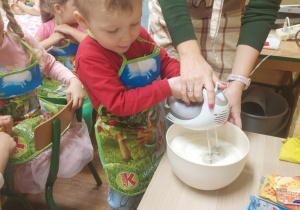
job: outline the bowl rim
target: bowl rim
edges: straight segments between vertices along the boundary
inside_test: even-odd
[[[172,124],[168,129],[166,135],[167,150],[166,151],[168,154],[168,149],[169,149],[177,156],[190,163],[195,164],[200,166],[211,167],[223,167],[233,165],[241,161],[245,158],[246,158],[249,153],[250,149],[250,142],[248,137],[245,133],[245,132],[240,129],[240,128],[233,124],[229,122],[227,122],[224,124],[220,126],[227,126],[227,123],[229,126],[233,126],[240,130],[244,136],[247,140],[247,150],[244,155],[240,156],[242,157],[238,159],[231,163],[220,165],[214,165],[202,164],[194,162],[192,162],[183,157],[178,155],[172,148],[170,145],[168,139],[167,141],[167,136],[169,131],[171,127],[175,125],[183,128],[188,130],[190,130],[186,128],[177,124]],[[202,131],[204,130],[200,130],[198,131]],[[193,131],[195,131],[194,129]]]

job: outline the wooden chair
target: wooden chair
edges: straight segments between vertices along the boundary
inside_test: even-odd
[[[41,150],[51,143],[52,143],[52,153],[51,158],[50,169],[45,188],[45,195],[47,204],[51,210],[54,209],[58,209],[54,201],[53,196],[53,187],[56,180],[59,166],[59,155],[60,141],[61,133],[66,129],[67,129],[73,118],[75,114],[79,123],[82,121],[82,108],[80,108],[75,111],[71,109],[72,103],[72,99],[61,111],[46,121],[37,126],[34,131],[35,147],[37,151]],[[33,209],[23,196],[14,192],[13,181],[11,174],[12,174],[12,169],[10,164],[8,164],[5,171],[4,176],[6,187],[0,191],[8,198],[3,205],[4,207],[9,200],[14,200],[20,202],[25,209],[31,210]],[[102,182],[92,162],[89,162],[88,165],[96,181],[97,185],[101,185]]]

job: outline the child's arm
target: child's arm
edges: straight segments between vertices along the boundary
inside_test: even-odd
[[[15,148],[16,147],[16,143],[11,136],[6,133],[2,132],[0,132],[0,173],[3,174],[5,167],[9,157],[9,155]],[[0,188],[2,187],[1,185]],[[0,181],[1,183],[1,179]]]
[[[17,0],[15,3],[15,5],[19,7],[22,10],[26,12],[24,13],[35,16],[40,16],[40,11],[39,7],[32,7],[28,6],[25,4],[24,3],[24,2]]]
[[[180,98],[180,93],[177,88],[181,86],[178,85],[179,77],[157,81],[153,81],[151,85],[128,90],[124,86],[121,81],[117,71],[114,68],[107,60],[103,60],[93,57],[81,57],[77,57],[76,68],[78,76],[85,87],[96,110],[101,103],[112,113],[119,116],[126,116],[138,113],[154,105],[156,105],[162,101],[167,97],[174,95],[174,97]]]
[[[84,102],[85,96],[85,94],[83,90],[81,82],[76,78],[75,77],[70,79],[70,83],[69,87],[66,91],[66,97],[67,101],[71,100],[72,97],[73,99],[72,109],[76,109],[82,106]]]
[[[37,35],[36,34],[34,38],[35,38],[40,44],[43,48],[47,50],[49,48],[54,45],[55,45],[60,41],[64,39],[65,39],[65,35],[59,32],[54,32],[49,38],[45,39],[44,40]]]
[[[10,153],[14,150],[16,146],[16,142],[13,139],[9,134],[11,133],[13,124],[13,121],[11,116],[0,116],[0,129],[3,128],[5,129],[0,132],[0,173],[3,174],[5,167],[9,157],[9,153]],[[0,190],[2,186],[4,181],[3,182],[3,178],[2,181],[0,176]]]
[[[86,36],[87,34],[80,31],[75,28],[70,26],[66,24],[61,24],[63,25],[59,25],[55,27],[54,32],[57,32],[62,33],[66,35],[70,35],[71,36],[75,39],[80,43]]]
[[[27,13],[19,7],[14,1],[11,5],[11,9],[15,15],[24,15]]]
[[[168,82],[172,92],[172,96],[173,96],[178,99],[181,99],[181,89],[180,80],[180,76],[176,77],[175,77],[168,79]]]
[[[28,34],[25,34],[25,38],[26,42],[34,49],[38,49],[43,53],[38,53],[40,54],[38,60],[40,64],[40,66],[43,66],[42,72],[48,77],[52,78],[70,87],[67,90],[67,100],[71,100],[71,96],[74,100],[72,108],[76,109],[82,106],[85,96],[85,94],[83,90],[82,85],[80,82],[72,72],[62,64],[60,62],[56,61],[54,57],[50,54],[46,52],[34,38]]]

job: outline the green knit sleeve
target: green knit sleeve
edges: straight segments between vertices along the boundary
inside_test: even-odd
[[[238,46],[242,44],[251,46],[261,52],[261,50],[268,35],[276,19],[278,10],[279,10],[279,6],[282,0],[250,0],[249,4],[246,6],[246,10],[242,18],[241,22],[242,26],[238,43]]]
[[[193,39],[197,39],[196,38],[191,20],[189,12],[187,5],[186,0],[159,0],[163,15],[165,20],[174,45],[175,47],[179,44],[185,41]]]

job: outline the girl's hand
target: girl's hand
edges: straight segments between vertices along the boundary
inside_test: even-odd
[[[71,35],[71,31],[75,29],[74,28],[66,24],[61,24],[63,25],[59,25],[55,26],[54,31],[54,32],[58,32],[66,35]]]
[[[0,145],[1,149],[0,150],[4,152],[8,151],[10,153],[14,151],[16,147],[16,143],[11,136],[6,133],[2,132],[0,132]]]
[[[65,35],[62,33],[58,32],[54,32],[48,39],[49,39],[52,41],[50,42],[54,44],[51,45],[55,45],[59,43],[60,41],[65,39]]]
[[[78,108],[82,106],[84,102],[85,96],[84,90],[83,90],[81,82],[75,77],[70,79],[70,84],[67,90],[66,91],[66,98],[68,102],[73,98],[73,103],[72,108],[73,110]]]
[[[4,130],[1,130],[4,132],[8,134],[10,134],[12,131],[13,124],[13,120],[11,116],[9,115],[5,115],[7,116],[0,116],[0,128],[4,128]]]
[[[241,101],[242,93],[244,86],[245,85],[237,81],[232,81],[227,88],[224,93],[226,97],[228,100],[230,107],[230,113],[228,121],[234,124],[240,128],[242,128],[242,124],[240,115],[241,113]]]

